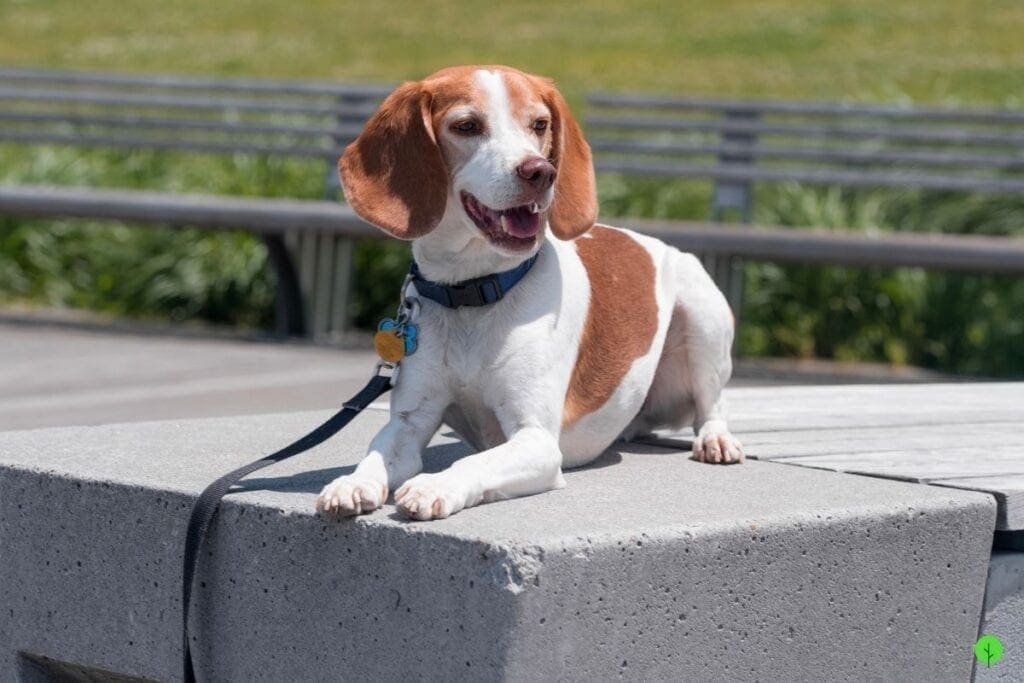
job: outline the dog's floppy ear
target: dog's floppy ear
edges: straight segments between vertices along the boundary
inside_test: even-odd
[[[430,232],[439,222],[445,210],[448,191],[448,173],[433,132],[431,120],[431,94],[418,82],[407,82],[389,95],[366,124],[360,136],[346,148],[338,163],[342,185],[348,204],[365,220],[401,239],[411,240]]]
[[[549,219],[552,230],[557,237],[564,240],[574,239],[589,230],[596,222],[598,210],[595,176],[590,149],[577,122],[572,115],[564,99],[551,82],[547,81],[543,98],[552,114],[552,148],[550,157],[557,170],[554,188],[554,197]]]

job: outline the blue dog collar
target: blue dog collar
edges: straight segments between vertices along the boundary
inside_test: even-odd
[[[413,262],[410,269],[411,281],[415,284],[417,293],[421,296],[448,308],[456,309],[462,306],[483,306],[499,302],[510,290],[524,278],[537,260],[539,252],[514,268],[509,270],[447,285],[427,280],[421,274],[417,264]]]

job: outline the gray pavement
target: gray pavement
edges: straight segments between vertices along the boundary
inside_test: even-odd
[[[0,431],[63,425],[86,425],[147,420],[218,416],[326,408],[338,405],[364,384],[377,358],[371,351],[348,351],[307,344],[181,334],[164,328],[150,333],[140,330],[118,330],[99,326],[0,321]]]
[[[336,407],[364,384],[376,360],[370,349],[370,335],[356,335],[352,340],[364,350],[343,350],[328,346],[183,332],[181,328],[109,325],[62,314],[0,315],[0,431],[67,425],[89,425],[148,420],[282,412]],[[937,376],[913,370],[897,370],[877,366],[765,360],[738,362],[732,386],[936,381]]]

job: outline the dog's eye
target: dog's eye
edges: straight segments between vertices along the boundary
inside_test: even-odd
[[[547,130],[549,123],[546,119],[537,119],[532,125],[533,130],[539,134]]]
[[[464,119],[455,122],[451,127],[451,130],[459,134],[468,136],[473,135],[477,135],[481,133],[482,129],[479,122],[473,119]]]

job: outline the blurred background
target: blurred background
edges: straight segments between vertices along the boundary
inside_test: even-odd
[[[357,2],[250,0],[147,2],[123,0],[0,0],[0,66],[390,84],[457,63],[504,63],[554,78],[582,119],[586,92],[601,90],[671,95],[985,108],[1024,108],[1024,4],[1015,0],[694,0],[678,2]],[[1006,378],[1024,376],[1024,280],[1004,275],[950,273],[909,268],[822,267],[748,262],[744,268],[739,357],[815,359],[919,368],[961,376]],[[246,233],[164,229],[103,221],[20,219],[0,215],[0,309],[11,316],[72,309],[105,319],[209,326],[252,334],[273,329],[274,283],[263,242]],[[324,162],[250,155],[208,155],[149,149],[97,149],[0,143],[0,183],[76,185],[249,196],[321,199],[324,191]],[[1024,232],[1024,197],[922,189],[821,188],[785,182],[757,187],[752,222],[765,225],[1011,235]],[[645,179],[605,173],[599,179],[602,216],[707,220],[713,184],[709,180]],[[392,311],[397,285],[408,264],[408,248],[394,242],[360,241],[355,246],[350,315],[357,328],[372,328],[381,313]]]

